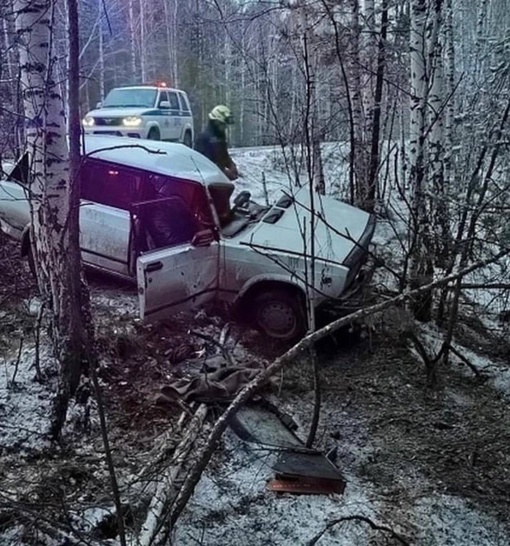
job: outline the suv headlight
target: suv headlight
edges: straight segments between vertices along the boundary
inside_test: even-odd
[[[123,125],[129,127],[134,127],[138,126],[142,123],[142,119],[138,116],[131,116],[123,118]]]
[[[91,127],[95,125],[95,121],[93,117],[87,116],[82,120],[82,122],[83,126],[87,127]]]

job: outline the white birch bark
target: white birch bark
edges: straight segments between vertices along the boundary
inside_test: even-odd
[[[140,73],[141,79],[143,84],[147,82],[146,63],[146,51],[145,28],[145,4],[144,0],[139,0],[139,16],[140,38]]]
[[[377,48],[375,11],[374,0],[363,0],[363,32],[360,36],[360,56],[363,73],[361,89],[364,118],[364,125],[363,129],[367,142],[370,141],[373,122],[374,98],[376,71]]]
[[[70,211],[69,154],[67,145],[63,101],[56,75],[58,57],[54,41],[54,11],[57,0],[14,0],[21,76],[21,86],[26,124],[26,141],[31,160],[29,191],[32,216],[32,248],[35,253],[39,288],[50,319],[50,332],[54,347],[55,354],[61,365],[59,392],[55,400],[55,422],[52,431],[57,436],[65,419],[69,397],[76,389],[80,380],[83,332],[76,326],[82,324],[80,307],[72,304],[81,300],[72,287],[72,274],[79,275],[69,257],[78,255],[77,233],[72,234],[69,228]],[[71,235],[75,238],[76,246],[71,247]]]
[[[167,48],[168,54],[168,61],[170,81],[172,86],[178,87],[177,58],[177,14],[178,4],[177,0],[167,0],[163,2],[164,6]]]
[[[132,82],[133,84],[137,83],[136,56],[136,50],[135,46],[136,42],[135,29],[134,6],[134,0],[128,0],[128,20],[130,39],[129,38],[130,50],[130,63]],[[166,7],[166,1],[165,4]]]
[[[444,265],[448,255],[449,243],[449,225],[447,195],[444,170],[445,162],[444,129],[445,86],[444,81],[443,50],[444,40],[440,40],[440,30],[443,22],[442,1],[434,1],[426,36],[428,52],[427,67],[427,78],[429,82],[428,105],[428,129],[429,135],[427,143],[430,172],[429,176],[432,186],[432,204],[431,217],[434,218],[433,227],[435,242],[435,256],[437,264]]]
[[[355,148],[354,157],[355,183],[355,200],[358,204],[363,202],[365,197],[365,182],[367,179],[367,167],[368,163],[367,150],[367,142],[364,129],[365,125],[362,100],[362,85],[360,51],[360,31],[359,8],[359,0],[350,0],[350,16],[351,38],[350,43],[351,49],[350,54],[349,71],[351,76],[352,88],[352,103],[354,134],[354,144]]]
[[[445,151],[444,162],[444,179],[447,186],[452,182],[452,165],[454,145],[454,125],[456,97],[455,88],[455,55],[452,0],[446,0],[445,13],[445,56],[444,60],[445,80],[445,94],[448,101],[445,110],[444,135],[444,147]]]
[[[410,146],[409,153],[411,182],[415,182],[416,172],[422,166],[417,163],[423,158],[424,150],[424,144],[422,140],[425,130],[426,84],[426,48],[425,33],[427,10],[427,0],[411,0],[410,59],[410,81],[411,85],[410,108]],[[414,189],[415,199],[421,200],[421,187],[411,184]]]
[[[2,61],[5,65],[8,79],[13,81],[14,77],[14,68],[12,58],[12,54],[10,45],[9,40],[9,23],[6,15],[3,15],[2,19],[2,23],[3,45]]]
[[[443,116],[444,94],[443,66],[442,57],[442,44],[439,38],[439,30],[441,26],[442,20],[441,2],[434,1],[434,10],[431,16],[432,21],[427,26],[427,34],[426,38],[428,51],[427,68],[427,75],[428,85],[430,89],[428,92],[428,116],[429,134],[428,143],[430,164],[432,173],[432,179],[436,190],[442,191],[443,187],[443,157],[444,153],[443,144]]]
[[[98,30],[99,44],[99,80],[100,100],[103,101],[105,97],[105,70],[104,47],[104,38],[102,22],[100,22]]]
[[[412,193],[412,204],[411,209],[414,226],[414,244],[411,250],[410,279],[411,289],[427,284],[427,280],[433,273],[431,267],[430,246],[425,198],[425,151],[426,129],[426,112],[428,89],[427,72],[426,68],[427,56],[426,28],[428,4],[426,0],[411,0],[410,60],[411,67],[410,130],[410,185]],[[411,304],[415,317],[421,320],[430,320],[431,312],[431,297],[429,293],[415,300]]]

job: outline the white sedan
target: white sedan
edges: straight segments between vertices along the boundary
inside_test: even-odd
[[[80,216],[80,241],[83,261],[88,266],[138,282],[141,318],[162,319],[180,310],[202,305],[216,299],[232,304],[255,326],[273,338],[292,339],[304,334],[307,328],[307,302],[315,309],[328,302],[342,297],[354,283],[367,256],[375,225],[372,215],[332,198],[316,195],[312,206],[308,189],[304,187],[293,195],[283,193],[272,206],[261,206],[251,201],[248,192],[241,192],[230,206],[234,186],[217,167],[202,155],[180,144],[140,141],[143,147],[134,147],[121,138],[86,136],[83,150],[86,155],[81,172],[82,198]],[[0,229],[20,241],[23,255],[30,252],[30,215],[26,189],[17,179],[21,165],[0,181]]]

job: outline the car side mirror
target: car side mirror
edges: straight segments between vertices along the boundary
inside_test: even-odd
[[[248,204],[251,198],[251,194],[248,190],[243,190],[235,197],[234,201],[233,201],[236,208],[240,208]]]
[[[170,102],[168,101],[161,101],[159,107],[159,108],[164,109],[170,109]]]
[[[96,108],[99,109],[102,107],[102,102],[100,101],[96,103]]]
[[[191,242],[192,246],[198,247],[202,247],[209,246],[215,239],[214,233],[212,229],[202,230],[197,232],[193,237]]]

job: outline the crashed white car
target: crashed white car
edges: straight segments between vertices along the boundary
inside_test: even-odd
[[[311,206],[308,189],[304,188],[291,195],[283,192],[272,206],[262,206],[251,201],[249,192],[242,192],[230,203],[235,187],[217,167],[202,155],[180,144],[139,141],[144,147],[134,147],[121,138],[86,136],[81,174],[82,197],[80,215],[80,240],[83,260],[86,265],[120,277],[137,280],[141,317],[145,319],[162,319],[183,310],[217,300],[231,304],[256,327],[274,338],[291,339],[303,334],[307,327],[306,302],[311,301],[315,309],[328,302],[343,297],[355,284],[367,256],[375,225],[372,215],[329,197],[317,196],[314,206],[314,279],[311,278]],[[30,214],[24,186],[19,182],[23,168],[21,161],[0,183],[0,229],[20,241],[23,256],[30,253]]]

